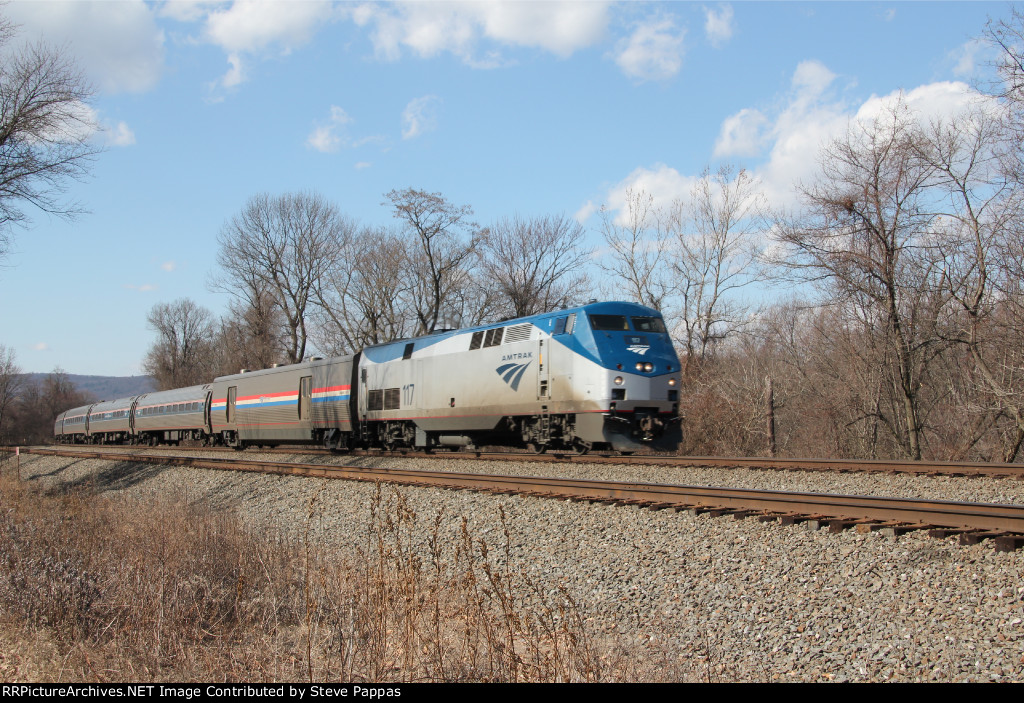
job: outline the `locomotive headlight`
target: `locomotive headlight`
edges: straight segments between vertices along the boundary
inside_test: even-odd
[[[637,362],[635,366],[636,370],[642,372],[645,365],[641,362]]]
[[[622,385],[623,383],[623,378],[620,376],[618,376],[614,378],[614,383],[617,385]]]
[[[651,362],[647,362],[643,364],[643,370],[646,372],[651,372],[653,369],[653,365]]]
[[[677,382],[675,378],[672,378],[668,379],[668,384],[671,388],[675,386]]]

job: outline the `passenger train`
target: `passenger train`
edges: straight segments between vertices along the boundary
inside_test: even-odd
[[[187,440],[233,447],[316,444],[332,449],[367,447],[432,449],[498,445],[581,452],[594,448],[630,453],[643,448],[672,452],[680,443],[679,402],[680,364],[660,314],[651,308],[624,302],[595,302],[583,306],[486,325],[438,333],[367,347],[359,353],[219,377],[209,384],[157,392],[79,407],[60,414],[55,421],[55,439],[62,443],[175,444]]]

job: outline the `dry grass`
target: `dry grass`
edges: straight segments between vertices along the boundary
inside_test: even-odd
[[[494,546],[474,537],[464,522],[458,539],[443,538],[441,514],[425,522],[415,515],[400,492],[378,486],[366,526],[351,531],[361,535],[357,558],[346,558],[309,538],[319,510],[320,492],[310,501],[304,538],[293,539],[248,533],[237,518],[174,498],[145,503],[78,492],[51,496],[28,488],[8,468],[0,476],[0,637],[14,652],[27,645],[35,654],[0,658],[0,675],[4,680],[119,681],[591,681],[675,677],[661,655],[656,663],[614,643],[597,646],[590,636],[582,608],[564,589],[552,593],[509,569],[512,538],[507,529]]]

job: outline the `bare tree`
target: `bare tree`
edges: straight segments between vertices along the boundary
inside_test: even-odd
[[[318,342],[323,349],[333,354],[351,353],[364,347],[405,337],[410,334],[415,316],[410,299],[412,284],[409,274],[411,267],[409,252],[411,242],[383,228],[363,230],[352,242],[347,254],[321,283],[317,290],[318,312],[321,322]]]
[[[143,369],[156,380],[159,389],[172,389],[202,383],[211,380],[213,367],[216,361],[214,347],[215,330],[212,313],[188,299],[181,299],[171,303],[156,304],[147,317],[151,329],[157,332],[157,339],[143,360]]]
[[[1009,103],[1017,115],[1017,127],[1024,127],[1021,120],[1024,115],[1024,11],[1014,6],[1009,19],[989,21],[983,37],[998,50],[998,56],[994,64],[1001,82],[993,87],[995,95]]]
[[[211,283],[214,289],[223,290],[246,302],[250,308],[260,305],[260,298],[269,292],[284,318],[287,362],[297,363],[305,357],[308,340],[308,315],[315,291],[329,271],[336,265],[354,231],[354,225],[340,213],[334,205],[315,192],[272,196],[263,193],[250,199],[240,213],[225,224],[218,236],[217,262],[223,273]]]
[[[924,127],[917,142],[920,158],[934,168],[934,189],[939,193],[942,216],[937,234],[942,252],[946,285],[959,313],[952,321],[950,338],[967,349],[976,372],[982,393],[991,400],[984,412],[1006,413],[1012,420],[1015,428],[1011,440],[1004,449],[1004,460],[1013,461],[1024,441],[1024,332],[1014,319],[1014,309],[1020,298],[1020,271],[1013,265],[1015,249],[1021,241],[1024,189],[1007,166],[1007,154],[1018,149],[1017,141],[1001,116],[988,107],[980,107]]]
[[[413,303],[416,313],[418,333],[429,333],[438,329],[443,319],[454,325],[463,322],[470,307],[470,300],[463,294],[471,285],[471,267],[474,255],[486,234],[471,219],[473,212],[471,206],[457,206],[439,194],[408,188],[388,192],[385,197],[393,210],[393,215],[404,223],[417,242],[416,254],[410,257],[413,291]]]
[[[759,260],[762,247],[755,237],[763,228],[764,203],[750,174],[743,170],[737,171],[725,164],[713,175],[706,167],[691,191],[689,202],[677,201],[662,217],[662,227],[675,244],[672,268],[677,279],[678,314],[683,332],[682,342],[687,352],[686,367],[704,360],[716,343],[722,342],[742,324],[748,309],[737,298],[737,292],[760,279]]]
[[[612,275],[618,290],[623,282],[627,287],[626,298],[661,311],[674,291],[674,283],[669,275],[667,245],[657,232],[653,198],[644,191],[627,190],[624,210],[618,219],[606,208],[601,208],[602,234],[611,251],[607,259],[599,264],[605,272]]]
[[[95,128],[86,105],[93,94],[71,59],[62,52],[39,42],[14,51],[8,46],[16,34],[16,28],[7,18],[0,18],[0,51],[4,56],[0,66],[0,258],[11,244],[11,226],[26,226],[31,220],[24,207],[29,206],[50,214],[70,218],[82,210],[77,204],[60,202],[69,180],[85,177],[92,158],[99,150],[88,141]]]
[[[220,374],[236,373],[241,369],[263,369],[280,362],[286,357],[283,333],[285,328],[282,315],[272,296],[267,291],[258,291],[247,299],[236,298],[229,302],[227,314],[222,318],[217,336],[217,366]]]
[[[918,158],[912,117],[901,101],[870,123],[853,123],[845,136],[833,142],[822,151],[820,180],[801,191],[806,210],[802,219],[779,226],[779,240],[789,251],[788,264],[809,279],[825,282],[835,302],[851,304],[866,326],[882,336],[890,389],[899,411],[885,419],[909,457],[919,459],[922,455],[921,433],[923,428],[921,390],[928,366],[942,350],[942,336],[937,329],[945,306],[941,283],[942,265],[931,234],[936,217],[926,201],[926,190],[935,168]]]
[[[0,344],[0,444],[6,444],[8,435],[7,429],[10,424],[11,411],[14,402],[17,398],[23,384],[22,372],[15,361],[16,357],[13,349]]]
[[[589,278],[583,270],[591,255],[591,251],[583,246],[585,232],[582,226],[562,215],[526,218],[503,218],[494,225],[480,251],[484,276],[496,286],[504,317],[518,317],[551,311],[577,301],[589,291]]]

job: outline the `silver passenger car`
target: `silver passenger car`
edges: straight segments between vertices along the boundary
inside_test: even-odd
[[[208,440],[210,436],[209,419],[207,410],[211,384],[206,384],[186,388],[155,392],[138,396],[134,405],[134,425],[133,432],[137,443],[147,444],[166,443],[175,443],[185,440]]]
[[[90,404],[68,410],[58,417],[59,428],[55,426],[55,433],[59,431],[57,435],[57,442],[71,444],[85,444],[88,440],[89,411],[94,406]]]
[[[89,414],[88,433],[89,441],[94,444],[121,443],[128,441],[131,434],[131,410],[137,397],[132,397],[109,401],[99,402],[92,406]]]
[[[351,412],[353,357],[338,357],[330,359],[317,359],[296,364],[220,377],[212,383],[211,418],[211,431],[229,446],[240,448],[251,444],[272,446],[282,443],[320,443],[334,447],[347,445],[352,434]]]

